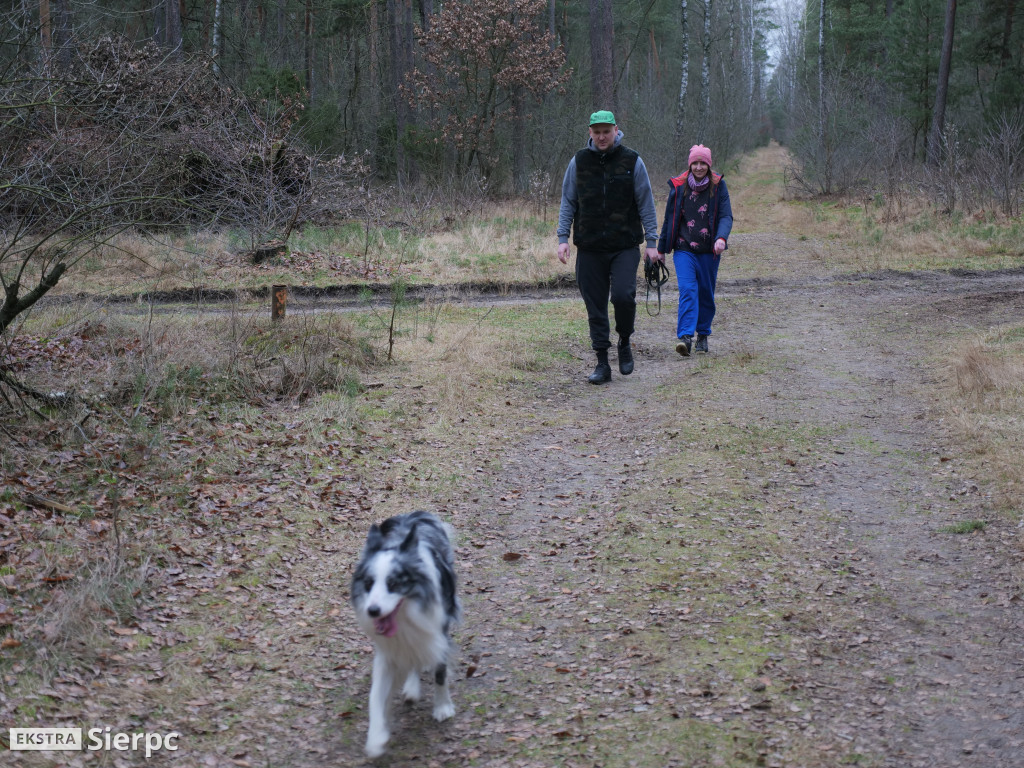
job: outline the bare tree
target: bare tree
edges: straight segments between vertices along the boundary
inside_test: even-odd
[[[1015,112],[1001,115],[985,134],[982,144],[985,160],[984,165],[986,176],[985,184],[993,186],[1002,212],[1009,217],[1019,216],[1021,212],[1021,201],[1024,194],[1024,109],[1020,109]]]
[[[419,33],[426,68],[414,70],[407,79],[405,93],[413,103],[438,107],[427,120],[456,158],[456,173],[461,175],[475,165],[485,178],[490,178],[496,166],[502,137],[500,131],[501,124],[524,117],[528,96],[539,100],[546,94],[562,87],[572,72],[563,69],[565,55],[561,46],[554,46],[543,24],[544,0],[451,0],[435,18],[431,29]],[[522,144],[525,136],[518,134],[513,137],[513,144]]]
[[[326,195],[321,188],[348,171],[340,164],[319,166],[308,155],[289,149],[289,133],[300,105],[273,124],[256,115],[251,104],[217,83],[205,62],[182,61],[153,43],[139,49],[122,40],[105,39],[86,52],[69,71],[40,76],[28,66],[10,66],[0,73],[0,100],[6,107],[0,128],[0,165],[5,171],[0,187],[0,335],[49,291],[87,255],[111,247],[114,236],[130,228],[144,232],[193,225],[261,226],[279,231],[295,222],[301,209],[311,212],[315,200],[327,199],[337,208],[337,189]]]

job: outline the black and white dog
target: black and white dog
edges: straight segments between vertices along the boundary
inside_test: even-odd
[[[352,577],[351,598],[360,625],[371,638],[375,647],[369,703],[369,727],[365,751],[371,758],[381,755],[390,737],[388,721],[388,702],[399,681],[404,681],[403,698],[409,703],[420,697],[420,673],[425,670],[433,672],[435,685],[433,716],[438,722],[450,718],[455,712],[448,688],[447,669],[451,646],[448,630],[459,620],[461,608],[457,595],[452,547],[444,524],[431,513],[417,511],[409,514],[392,517],[370,529],[361,558]]]

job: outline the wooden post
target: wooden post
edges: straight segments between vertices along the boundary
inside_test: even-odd
[[[276,285],[272,287],[271,297],[272,295],[272,320],[278,320],[284,318],[286,313],[287,293],[287,285]]]

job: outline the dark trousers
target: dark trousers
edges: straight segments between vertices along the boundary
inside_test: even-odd
[[[576,279],[587,310],[592,347],[595,351],[606,350],[611,346],[608,304],[610,299],[615,315],[615,329],[620,337],[628,337],[633,333],[636,313],[636,278],[641,256],[638,246],[617,252],[601,252],[577,250],[576,269]]]

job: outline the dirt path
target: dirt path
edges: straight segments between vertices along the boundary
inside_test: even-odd
[[[582,382],[590,361],[557,372],[509,418],[517,428],[482,434],[469,499],[454,499],[447,510],[460,530],[467,620],[458,637],[462,649],[461,714],[449,728],[434,732],[421,711],[406,712],[392,755],[392,765],[452,764],[509,765],[747,765],[1024,766],[1022,557],[1016,524],[986,510],[987,479],[970,475],[926,397],[945,349],[954,351],[966,333],[1019,318],[1024,310],[1024,274],[984,276],[897,276],[724,282],[711,356],[683,361],[672,352],[672,312],[640,322],[637,372],[598,389]],[[329,754],[344,764],[359,762],[360,722]],[[964,537],[941,532],[951,522],[988,520],[985,531]],[[812,246],[774,236],[792,263]],[[757,234],[741,236],[747,247],[759,247]]]
[[[820,244],[774,232],[747,232],[733,237],[734,256],[772,260],[779,268],[764,278],[733,277],[724,265],[710,355],[683,360],[674,353],[674,292],[660,317],[639,316],[636,373],[599,388],[585,384],[590,352],[579,346],[576,360],[509,389],[505,412],[468,415],[460,433],[445,440],[412,430],[396,461],[443,463],[451,478],[430,502],[456,526],[465,621],[455,636],[461,652],[453,686],[457,717],[438,728],[429,718],[429,706],[395,707],[397,724],[384,766],[701,766],[1005,768],[1024,766],[1024,569],[1019,524],[989,510],[990,480],[953,446],[931,398],[938,369],[970,333],[1024,317],[1024,274],[836,276],[822,261]],[[228,592],[224,610],[250,612],[199,661],[166,659],[149,686],[116,705],[141,721],[187,732],[174,764],[193,766],[362,766],[371,650],[348,616],[347,581],[362,525],[340,517],[299,534],[265,580]],[[227,576],[232,555],[245,547],[245,530],[220,530],[219,565],[192,561],[185,566],[208,575],[211,588]],[[178,596],[172,574],[151,585],[167,619],[204,596],[201,588]],[[163,710],[158,680],[195,681],[196,695],[181,709]],[[964,520],[986,520],[983,531],[955,536],[942,528]],[[109,753],[102,764],[144,764]]]

